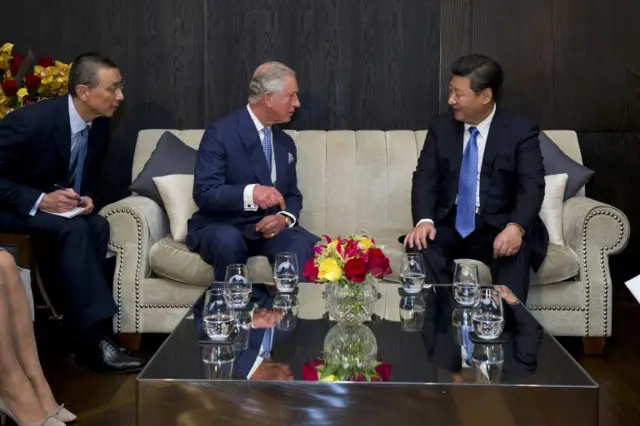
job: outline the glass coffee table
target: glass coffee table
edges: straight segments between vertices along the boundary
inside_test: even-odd
[[[415,331],[405,331],[413,325],[400,322],[400,305],[406,306],[408,299],[400,295],[399,285],[380,282],[377,287],[381,297],[371,321],[365,323],[375,337],[379,359],[392,366],[388,382],[329,382],[304,380],[302,372],[305,364],[321,357],[326,334],[336,325],[323,311],[322,285],[301,282],[298,289],[299,309],[295,329],[283,331],[274,328],[273,360],[287,364],[294,376],[292,381],[254,381],[234,370],[230,377],[220,378],[220,365],[212,366],[210,358],[217,345],[203,344],[191,311],[184,317],[137,378],[137,412],[139,425],[359,425],[559,425],[578,424],[584,426],[598,424],[598,385],[547,331],[542,328],[524,306],[505,304],[505,330],[495,341],[482,341],[470,332],[470,311],[453,300],[451,286],[435,286],[421,294],[425,309],[421,327]],[[238,361],[244,356],[242,351],[236,351]]]

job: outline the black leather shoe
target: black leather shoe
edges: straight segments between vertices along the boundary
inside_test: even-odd
[[[84,367],[94,371],[125,373],[135,373],[141,371],[145,365],[143,361],[130,355],[123,349],[117,346],[113,341],[108,338],[103,338],[95,343],[84,347],[76,354],[75,361],[79,367]]]

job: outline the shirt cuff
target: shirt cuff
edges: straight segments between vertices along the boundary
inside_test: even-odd
[[[420,225],[421,223],[430,222],[428,223],[434,224],[433,220],[429,219],[421,219],[417,224],[416,226]]]
[[[291,223],[287,226],[289,227],[293,227],[296,223],[296,219],[294,215],[285,211],[281,211],[277,213],[280,214],[281,214],[286,216],[291,219]]]
[[[30,216],[35,216],[35,215],[37,212],[40,204],[45,194],[43,193],[42,193],[34,205],[29,213]]]
[[[251,377],[264,360],[261,356],[258,356],[256,359],[252,368],[248,374],[246,379],[250,379]]]
[[[244,211],[257,211],[258,207],[253,201],[253,190],[256,184],[249,184],[244,188],[243,197],[243,207]]]

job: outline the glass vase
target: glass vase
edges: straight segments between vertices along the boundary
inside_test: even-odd
[[[361,323],[341,322],[330,329],[325,338],[323,348],[325,356],[325,361],[330,365],[339,366],[345,369],[370,369],[376,366],[378,348],[375,336],[369,327]]]
[[[332,319],[338,322],[343,322],[360,323],[370,320],[373,312],[373,308],[378,296],[374,278],[370,277],[361,283],[344,281],[330,282],[326,284],[324,293],[326,309]]]

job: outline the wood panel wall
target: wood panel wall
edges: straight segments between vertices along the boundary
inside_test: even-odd
[[[606,201],[624,210],[633,224],[640,224],[639,166],[640,100],[636,97],[630,68],[640,68],[640,28],[635,21],[640,12],[638,0],[603,2],[572,0],[233,0],[59,0],[55,2],[24,0],[3,6],[6,18],[0,32],[0,41],[11,40],[18,49],[31,47],[36,54],[52,55],[66,61],[82,51],[98,50],[112,57],[120,66],[126,81],[126,101],[114,124],[114,136],[105,177],[111,201],[126,196],[136,135],[143,128],[199,128],[246,103],[248,81],[254,68],[262,61],[275,59],[285,62],[297,71],[303,105],[290,126],[297,129],[424,129],[432,118],[446,108],[446,87],[450,62],[469,51],[490,54],[502,64],[506,75],[503,103],[539,121],[543,129],[573,129],[579,132],[585,164],[597,171],[586,190],[590,197]],[[622,280],[639,273],[634,257],[639,252],[633,228],[632,241],[626,252],[614,259],[614,275],[622,289]]]

